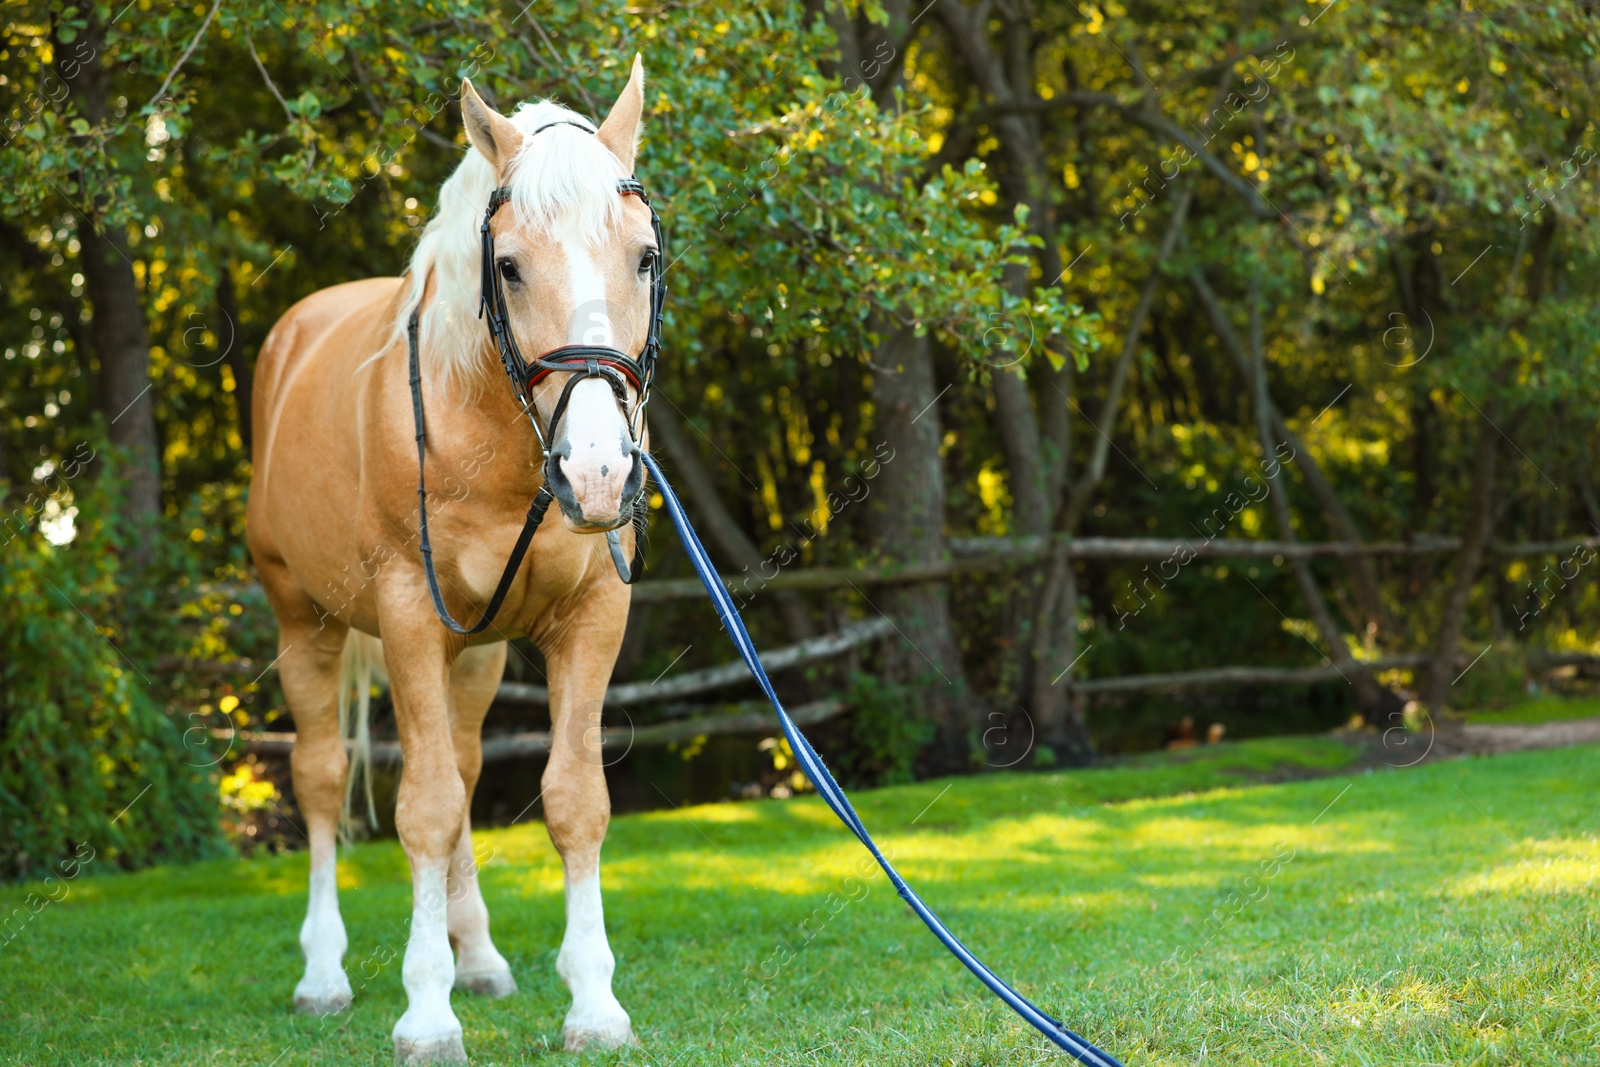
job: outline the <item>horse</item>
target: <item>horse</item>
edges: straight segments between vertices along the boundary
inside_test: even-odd
[[[350,768],[344,710],[366,656],[382,662],[392,691],[403,761],[395,820],[412,876],[413,914],[401,972],[408,1005],[391,1032],[397,1064],[466,1063],[462,1028],[450,1005],[451,990],[500,998],[517,991],[510,966],[493,943],[473,850],[469,803],[481,770],[481,728],[502,676],[510,638],[529,637],[546,657],[552,730],[541,795],[548,832],[563,864],[566,925],[555,967],[572,994],[562,1033],[568,1051],[636,1044],[630,1017],[612,991],[615,960],[604,927],[599,856],[611,813],[597,725],[631,602],[617,546],[632,551],[643,511],[646,383],[570,361],[522,389],[495,388],[501,341],[533,354],[594,348],[639,353],[659,330],[660,228],[632,176],[644,103],[642,61],[636,57],[628,82],[600,126],[549,100],[524,104],[508,117],[488,106],[466,79],[459,90],[467,154],[444,185],[404,276],[359,280],[315,292],[289,309],[265,338],[255,374],[253,470],[247,508],[248,545],[279,627],[277,668],[296,729],[291,778],[310,844],[309,900],[299,936],[306,968],[293,993],[296,1010],[320,1015],[344,1011],[354,995],[342,962],[348,943],[339,909],[335,857]],[[502,568],[525,525],[524,508],[543,490],[559,504],[560,521],[539,524],[521,563],[497,591]],[[510,340],[478,322],[481,274],[490,270]],[[480,631],[442,625],[441,616],[476,618],[503,592],[495,622]],[[426,405],[426,469],[445,492],[431,495],[414,488]],[[430,604],[430,582],[436,574],[440,618]]]

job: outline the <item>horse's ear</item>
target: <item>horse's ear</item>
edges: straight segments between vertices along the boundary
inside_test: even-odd
[[[466,132],[470,143],[499,171],[513,159],[522,142],[522,135],[515,125],[484,102],[467,79],[462,79],[460,103]]]
[[[597,132],[598,139],[619,159],[628,174],[633,172],[644,103],[642,57],[636,54],[631,76],[618,99]]]

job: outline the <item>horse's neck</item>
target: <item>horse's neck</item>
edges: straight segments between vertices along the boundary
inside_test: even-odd
[[[521,500],[523,508],[543,483],[543,454],[528,415],[513,393],[502,367],[487,346],[481,355],[487,365],[480,380],[470,385],[426,389],[424,424],[427,435],[429,493],[451,489],[456,495],[463,492],[470,498],[486,495],[497,502]],[[440,471],[437,491],[433,479],[435,470]],[[453,486],[443,480],[454,477]]]

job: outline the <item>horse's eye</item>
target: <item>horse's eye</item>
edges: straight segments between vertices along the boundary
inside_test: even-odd
[[[520,275],[514,262],[507,258],[503,258],[498,261],[498,268],[501,276],[507,283],[516,283],[520,281]]]
[[[659,261],[659,254],[657,250],[653,249],[648,249],[642,255],[638,270],[642,274],[653,273]]]

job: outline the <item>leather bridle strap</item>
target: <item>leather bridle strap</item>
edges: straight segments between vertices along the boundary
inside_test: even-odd
[[[469,628],[455,620],[445,605],[433,561],[428,524],[428,505],[425,484],[425,443],[426,435],[422,400],[417,311],[413,310],[408,322],[409,367],[416,441],[419,465],[419,483],[418,487],[420,546],[427,582],[436,613],[444,625],[457,635],[470,636],[481,632],[493,622],[519,569],[534,536],[554,498],[546,485],[542,485],[531,502],[520,534],[489,603],[480,619]]]
[[[528,414],[541,443],[549,455],[546,432],[533,411],[531,388],[553,372],[582,372],[584,377],[603,377],[609,381],[622,406],[631,437],[636,445],[643,434],[643,424],[661,348],[661,331],[667,287],[664,282],[665,245],[658,214],[642,184],[633,178],[618,179],[616,189],[620,195],[637,197],[649,210],[656,254],[650,269],[650,308],[646,341],[637,357],[610,346],[574,344],[557,347],[532,360],[524,359],[511,328],[509,312],[496,256],[491,224],[496,212],[512,198],[509,186],[493,189],[480,226],[480,317],[484,318],[514,392]],[[552,434],[559,423],[572,387],[568,384],[547,424]],[[639,389],[639,399],[632,412],[627,411],[627,385]]]

